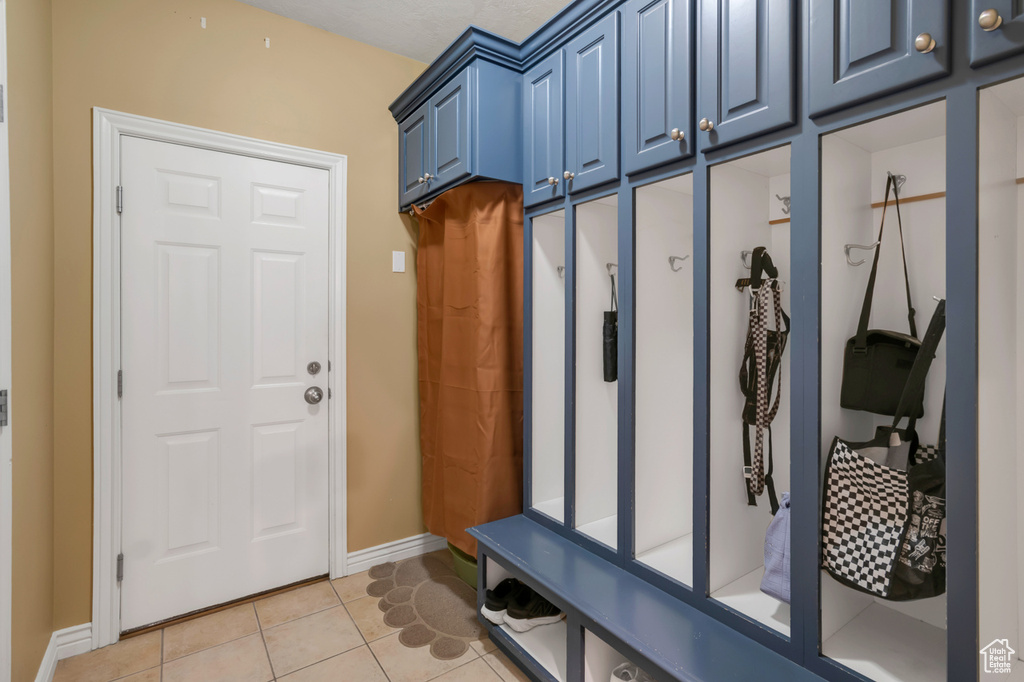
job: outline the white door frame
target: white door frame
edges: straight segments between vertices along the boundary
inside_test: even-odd
[[[329,568],[331,579],[347,574],[346,507],[346,183],[347,157],[101,109],[93,108],[94,209],[93,261],[93,336],[94,507],[92,649],[115,643],[120,635],[120,591],[116,576],[116,559],[121,547],[121,413],[117,390],[117,373],[120,368],[120,222],[116,202],[120,173],[120,142],[124,135],[324,169],[330,173],[329,280],[330,331],[328,384],[332,394],[329,407],[330,549]]]
[[[0,273],[6,273],[0,279],[0,388],[10,389],[12,379],[11,322],[11,240],[8,129],[8,106],[6,34],[6,0],[0,0],[0,86],[3,97],[0,103],[0,210]],[[0,427],[0,682],[10,682],[12,671],[11,620],[12,604],[12,535],[13,529],[12,500],[13,496],[12,479],[13,469],[12,426]]]

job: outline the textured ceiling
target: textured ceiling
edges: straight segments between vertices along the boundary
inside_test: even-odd
[[[429,63],[471,24],[519,43],[563,8],[568,0],[241,0],[247,4],[398,54]]]

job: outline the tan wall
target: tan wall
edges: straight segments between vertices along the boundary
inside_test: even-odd
[[[7,0],[9,130],[11,171],[13,364],[12,416],[14,460],[13,605],[12,621],[13,681],[33,680],[53,629],[54,584],[52,391],[53,387],[53,191],[51,9],[50,0]]]
[[[55,273],[54,413],[55,487],[55,627],[62,628],[91,620],[92,417],[91,405],[91,106],[99,107],[348,155],[348,367],[349,551],[421,533],[415,330],[415,275],[390,273],[390,250],[405,250],[413,261],[407,219],[397,215],[397,129],[386,107],[422,70],[424,65],[230,0],[53,0]],[[206,16],[208,29],[200,28],[200,16]]]

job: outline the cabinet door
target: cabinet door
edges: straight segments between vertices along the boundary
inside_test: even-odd
[[[809,29],[810,78],[809,87],[811,117],[822,114],[949,74],[949,51],[948,0],[810,0]]]
[[[400,144],[399,156],[400,160],[400,203],[404,208],[427,193],[427,184],[424,177],[428,166],[428,125],[427,118],[428,104],[426,102],[400,124],[399,140]]]
[[[560,50],[540,62],[524,75],[523,81],[524,131],[524,206],[531,206],[558,197],[564,197],[566,184],[561,177],[564,169],[563,67],[564,53]]]
[[[795,121],[794,94],[794,9],[792,0],[709,0],[701,3],[701,79],[698,104],[695,115],[708,129],[698,133],[702,149],[706,151],[791,124]]]
[[[469,113],[471,94],[471,69],[465,69],[431,98],[429,103],[431,152],[430,166],[433,177],[430,181],[431,190],[456,181],[470,174],[472,170],[471,165],[472,123]]]
[[[618,12],[613,12],[569,43],[566,49],[566,169],[575,175],[567,189],[571,193],[619,178],[618,61]]]
[[[691,53],[693,44],[692,0],[631,0],[623,8],[622,103],[623,133],[626,139],[625,173],[629,174],[692,155],[693,151],[692,102],[693,81]]]
[[[972,66],[980,66],[990,62],[1024,52],[1024,4],[1019,0],[972,0],[969,26],[970,62]]]

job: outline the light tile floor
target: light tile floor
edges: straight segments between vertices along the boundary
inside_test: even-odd
[[[528,679],[486,637],[473,643],[466,655],[448,662],[432,658],[428,647],[410,649],[398,642],[398,630],[385,625],[375,597],[367,596],[365,589],[371,580],[366,572],[333,581],[318,583],[122,641],[115,645],[60,661],[53,682],[267,682],[274,680],[297,682],[524,682]],[[436,553],[437,557],[450,562],[448,550]]]

